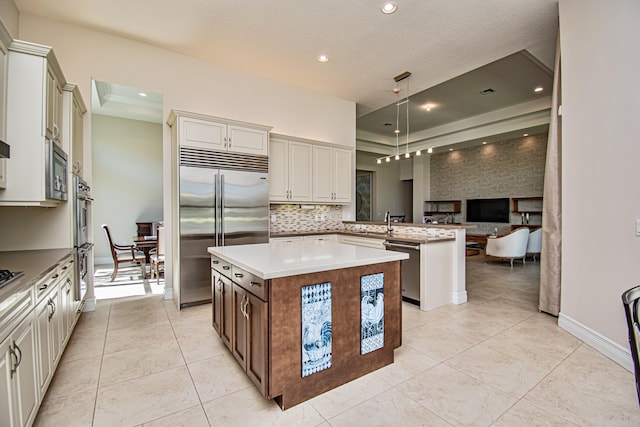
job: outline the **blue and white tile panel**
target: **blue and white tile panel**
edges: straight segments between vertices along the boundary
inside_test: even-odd
[[[332,367],[332,284],[328,282],[302,287],[301,291],[302,333],[302,378]]]
[[[378,273],[361,277],[361,354],[363,355],[381,348],[384,346],[384,273]]]

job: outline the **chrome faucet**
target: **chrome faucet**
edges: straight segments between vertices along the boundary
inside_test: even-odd
[[[387,233],[391,234],[390,233],[394,230],[393,229],[391,226],[391,220],[390,211],[386,211],[385,214],[384,221],[386,222],[387,226]]]

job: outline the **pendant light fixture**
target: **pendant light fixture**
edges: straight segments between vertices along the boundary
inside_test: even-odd
[[[399,145],[400,135],[400,125],[399,121],[400,115],[400,109],[401,105],[406,104],[406,134],[404,158],[410,158],[411,154],[409,150],[409,135],[410,131],[409,110],[409,77],[413,73],[406,71],[394,77],[396,84],[395,88],[393,90],[396,96],[396,127],[394,131],[396,139],[396,151],[394,157],[395,161],[400,159]],[[398,83],[406,79],[406,97],[401,100],[399,95],[400,89]],[[381,164],[383,159],[389,163],[391,156],[377,158],[377,164]],[[415,153],[416,156],[421,156],[421,150],[417,150]],[[432,149],[429,149],[428,153],[432,153]]]

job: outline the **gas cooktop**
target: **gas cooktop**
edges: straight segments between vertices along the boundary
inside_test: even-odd
[[[8,270],[0,270],[0,288],[1,288],[7,285],[23,276],[25,274],[22,272],[12,272]]]

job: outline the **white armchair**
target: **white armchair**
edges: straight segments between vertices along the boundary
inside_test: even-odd
[[[541,253],[542,237],[542,228],[538,228],[529,234],[527,248],[526,253],[532,255],[535,262],[536,256]]]
[[[487,256],[491,256],[504,259],[509,259],[512,267],[513,267],[513,259],[522,259],[524,264],[526,254],[529,235],[529,229],[525,227],[516,230],[505,236],[488,239],[485,250]]]

